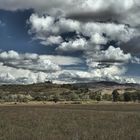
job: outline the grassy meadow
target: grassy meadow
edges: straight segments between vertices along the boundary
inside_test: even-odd
[[[140,140],[140,104],[113,104],[111,105],[26,105],[0,106],[0,140]]]

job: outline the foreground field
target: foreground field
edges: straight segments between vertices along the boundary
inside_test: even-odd
[[[126,105],[121,104],[119,105],[114,104],[110,105],[35,105],[23,106],[25,105],[1,106],[0,109],[0,140],[139,140],[140,136],[140,104],[134,104]]]

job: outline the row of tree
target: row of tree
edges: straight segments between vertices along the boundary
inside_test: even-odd
[[[99,101],[105,100],[103,101],[115,101],[113,102],[122,101],[128,102],[131,101],[140,101],[140,91],[130,92],[126,92],[122,94],[119,94],[118,90],[114,90],[112,93],[112,95],[106,94],[102,95],[101,92],[85,92],[87,93],[79,92],[65,92],[58,94],[58,93],[46,95],[38,95],[32,96],[28,94],[28,95],[19,94],[1,95],[0,97],[0,101],[9,102],[20,102],[37,101],[52,101],[56,102],[61,101],[86,101],[90,100]]]
[[[120,101],[124,101],[127,102],[132,101],[137,102],[135,101],[140,101],[140,91],[130,92],[126,92],[122,94],[118,94],[120,93],[116,90],[115,89],[112,93],[112,97],[114,102]]]

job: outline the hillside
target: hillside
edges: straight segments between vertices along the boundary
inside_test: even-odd
[[[24,100],[28,100],[47,101],[45,100],[50,101],[58,100],[65,101],[63,100],[69,101],[88,100],[98,100],[96,101],[105,100],[112,100],[112,92],[115,90],[117,90],[120,95],[122,95],[126,92],[128,93],[132,93],[139,92],[140,90],[140,85],[134,84],[120,84],[112,82],[97,82],[89,83],[69,84],[54,84],[50,82],[45,82],[47,83],[42,83],[27,85],[1,85],[0,88],[0,99],[6,101],[15,101],[21,98],[21,102],[23,97]]]

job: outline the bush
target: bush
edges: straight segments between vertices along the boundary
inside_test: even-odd
[[[34,99],[36,101],[47,101],[48,98],[45,96],[35,96]]]
[[[56,104],[59,100],[60,102],[60,96],[58,94],[54,94],[56,95],[53,95],[52,102],[53,100]]]
[[[70,92],[63,92],[61,95],[63,98],[64,99],[67,101],[72,101],[79,100],[79,95],[78,95],[76,91],[76,93],[74,92],[68,91]]]
[[[90,93],[90,96],[89,94],[90,99],[98,101],[102,101],[100,100],[102,99],[101,92],[93,92],[95,93]]]
[[[33,97],[29,95],[15,94],[11,94],[13,95],[7,95],[2,97],[2,101],[3,100],[6,102],[27,102],[33,100]]]
[[[102,97],[103,100],[108,101],[112,101],[112,95],[106,94],[105,93]]]
[[[75,101],[70,104],[81,104],[83,103],[79,101]]]
[[[85,101],[90,99],[89,95],[87,94],[82,94],[78,97],[80,97],[80,99]]]
[[[124,101],[128,101],[126,102],[131,101],[137,102],[135,101],[140,101],[140,92],[138,91],[134,92],[125,92],[124,95]]]
[[[75,93],[71,93],[70,95],[69,93],[69,99],[70,101],[74,101],[79,100],[79,96]]]

